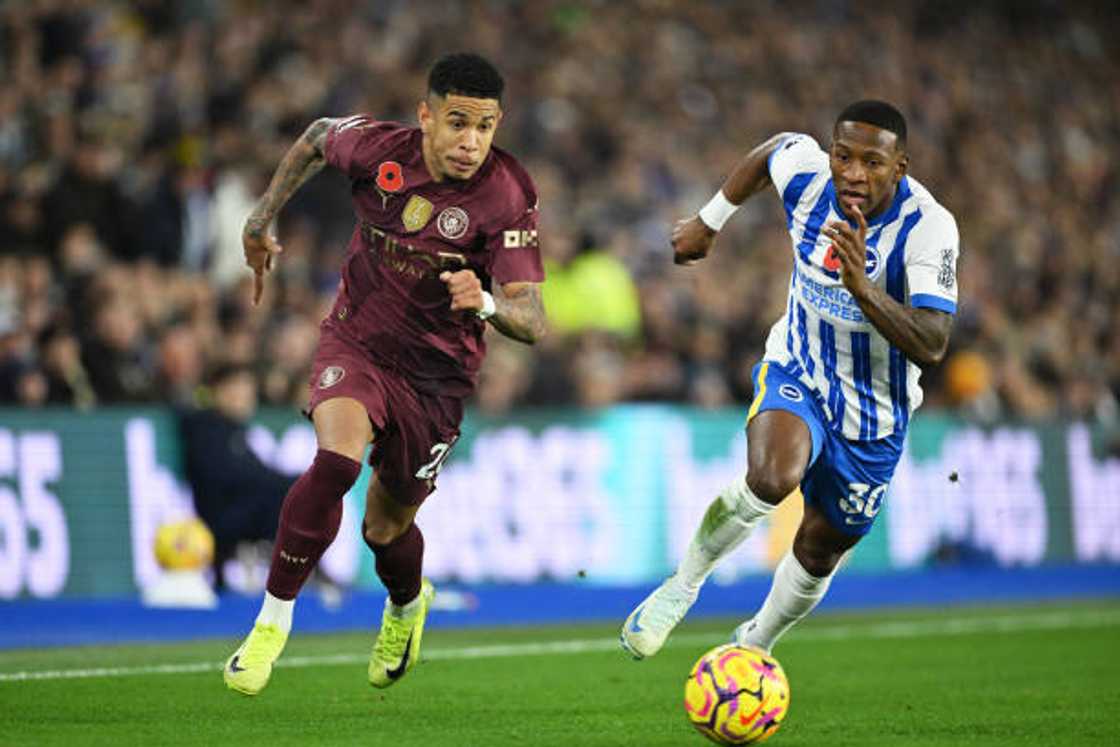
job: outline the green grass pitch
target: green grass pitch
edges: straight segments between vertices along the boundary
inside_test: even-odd
[[[252,699],[225,690],[219,664],[237,644],[236,640],[0,652],[0,745],[240,744],[279,745],[345,744],[501,747],[505,745],[656,746],[707,744],[685,721],[682,705],[683,680],[695,659],[709,647],[723,642],[737,620],[703,620],[683,624],[661,655],[641,663],[630,660],[616,647],[617,624],[464,631],[430,630],[424,639],[425,660],[394,688],[377,692],[365,683],[365,660],[373,635],[293,636],[267,690]],[[775,650],[792,681],[791,712],[779,732],[767,743],[780,747],[815,745],[1119,745],[1120,736],[1120,600],[1087,603],[990,609],[971,608],[815,615],[792,632]]]

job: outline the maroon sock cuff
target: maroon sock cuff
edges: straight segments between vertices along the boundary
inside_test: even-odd
[[[362,464],[342,454],[319,448],[310,469],[315,471],[316,477],[323,480],[324,488],[328,486],[340,495],[344,495],[358,478]]]

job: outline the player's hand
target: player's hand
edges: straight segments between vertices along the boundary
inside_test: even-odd
[[[263,275],[272,269],[274,256],[283,252],[283,247],[266,229],[258,231],[252,229],[248,223],[243,231],[242,239],[246,263],[254,272],[253,304],[258,306],[263,292]]]
[[[709,253],[717,232],[712,229],[702,222],[697,215],[691,218],[679,220],[674,226],[671,235],[671,245],[674,251],[674,263],[680,265],[691,265],[703,258]]]
[[[461,310],[475,312],[481,311],[484,307],[481,282],[472,269],[465,269],[454,272],[444,271],[439,275],[439,279],[444,282],[451,297],[451,311],[457,311]]]
[[[832,239],[832,249],[840,262],[840,273],[843,284],[858,299],[871,286],[866,274],[866,243],[867,223],[858,206],[853,206],[851,213],[857,221],[857,229],[853,229],[846,221],[834,221],[825,228],[825,234]]]

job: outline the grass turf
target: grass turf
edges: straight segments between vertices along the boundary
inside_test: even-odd
[[[0,744],[189,744],[248,743],[268,745],[352,744],[500,747],[504,745],[705,745],[685,721],[681,701],[684,677],[699,653],[724,641],[734,621],[704,620],[684,624],[660,656],[640,663],[629,660],[614,646],[616,624],[463,631],[429,630],[423,645],[431,657],[391,690],[377,691],[365,684],[365,657],[373,637],[369,635],[293,636],[267,690],[255,699],[239,696],[225,689],[217,667],[238,642],[221,641],[0,652]],[[1120,745],[1120,677],[1120,601],[1056,606],[815,615],[789,634],[776,651],[792,682],[791,712],[770,745]],[[144,667],[172,665],[172,673],[111,672],[73,678],[73,669]],[[11,679],[15,672],[38,673],[48,679]]]

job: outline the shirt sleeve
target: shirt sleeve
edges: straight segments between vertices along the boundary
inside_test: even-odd
[[[539,248],[538,225],[539,213],[535,202],[515,217],[501,225],[487,240],[487,246],[493,259],[490,268],[491,277],[500,284],[515,282],[543,282],[544,272]]]
[[[787,190],[799,175],[808,175],[809,180],[828,165],[828,156],[811,136],[801,133],[789,133],[769,156],[767,164],[771,180],[780,195],[785,199]]]
[[[324,148],[324,152],[327,162],[346,174],[352,179],[367,177],[374,172],[385,130],[384,124],[367,115],[356,115],[337,121],[328,131]]]
[[[906,273],[910,305],[917,308],[932,308],[955,315],[957,309],[958,287],[956,272],[957,260],[959,256],[959,235],[955,219],[946,211],[941,211],[918,225],[906,248]]]

